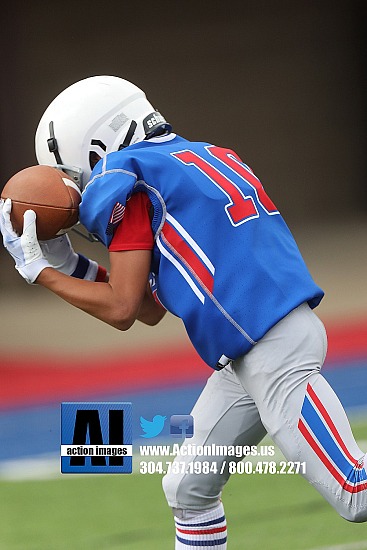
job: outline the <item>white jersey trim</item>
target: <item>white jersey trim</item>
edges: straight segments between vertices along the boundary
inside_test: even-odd
[[[193,280],[184,268],[176,259],[163,245],[161,241],[161,236],[159,236],[156,242],[159,249],[164,256],[171,262],[184,278],[200,301],[204,304],[205,298],[203,294],[199,289]]]
[[[184,239],[185,239],[200,258],[212,274],[213,276],[215,272],[215,267],[207,256],[192,237],[190,236],[180,223],[171,215],[167,211],[166,219],[174,226]]]

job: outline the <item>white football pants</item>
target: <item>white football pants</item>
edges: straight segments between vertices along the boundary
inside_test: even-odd
[[[244,446],[258,445],[267,432],[283,453],[287,461],[305,463],[305,473],[300,472],[343,517],[350,521],[362,522],[367,520],[367,475],[364,462],[365,456],[354,440],[349,423],[339,400],[320,372],[326,354],[327,342],[324,326],[307,304],[303,304],[282,320],[263,337],[250,352],[222,370],[213,372],[192,411],[194,419],[194,437],[185,439],[183,446],[239,445]],[[222,490],[230,475],[226,466],[221,473],[222,464],[242,460],[231,456],[189,456],[179,455],[174,460],[180,463],[179,473],[169,473],[163,479],[163,486],[168,503],[178,513],[185,515],[185,510],[207,510],[218,506]],[[217,472],[200,473],[200,469],[190,469],[189,464],[204,461],[216,461]],[[183,461],[187,464],[186,473],[181,473]],[[259,461],[272,460],[272,457],[260,457]]]

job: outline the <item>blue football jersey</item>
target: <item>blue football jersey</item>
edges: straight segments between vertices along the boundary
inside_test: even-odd
[[[152,271],[155,276],[158,298],[166,309],[183,320],[190,339],[200,356],[214,369],[248,352],[267,331],[301,303],[308,302],[311,308],[317,307],[324,293],[313,281],[292,235],[282,217],[253,172],[234,151],[207,143],[189,141],[173,134],[132,145],[121,151],[109,154],[97,164],[83,194],[80,210],[80,222],[102,242],[108,246],[121,219],[126,201],[135,192],[142,191],[148,194],[154,209],[152,224],[155,241],[152,260]]]

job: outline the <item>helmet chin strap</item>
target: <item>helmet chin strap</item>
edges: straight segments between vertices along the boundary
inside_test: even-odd
[[[57,164],[61,165],[62,163],[61,157],[59,153],[57,141],[54,132],[54,125],[53,121],[50,121],[49,126],[50,137],[47,141],[48,147],[50,152],[54,154],[55,158]]]
[[[63,163],[58,148],[58,144],[55,136],[54,129],[54,122],[50,120],[49,127],[50,136],[47,140],[48,147],[50,152],[54,154],[56,162],[55,167],[65,172],[72,178],[74,182],[78,187],[81,192],[82,188],[82,170],[76,167],[68,166]]]
[[[132,139],[134,134],[137,127],[137,124],[135,120],[132,120],[130,124],[130,126],[125,136],[123,143],[119,146],[118,150],[125,148],[130,145]]]
[[[50,121],[49,126],[50,137],[47,141],[48,147],[50,152],[54,154],[57,166],[61,170],[67,167],[63,164],[58,148],[58,146],[54,131],[54,125],[53,121]],[[87,235],[75,227],[81,222],[78,222],[70,229],[82,237],[90,242],[98,242],[98,239],[92,234],[88,232]],[[73,178],[79,181],[80,178],[80,185],[81,183],[81,174],[79,175],[76,174],[75,171],[71,170],[75,174]],[[78,188],[80,193],[79,185],[75,184]]]
[[[83,238],[90,242],[100,242],[98,238],[96,236],[89,232],[86,234],[79,230],[77,227],[80,223],[79,221],[78,223],[71,228],[71,230]]]

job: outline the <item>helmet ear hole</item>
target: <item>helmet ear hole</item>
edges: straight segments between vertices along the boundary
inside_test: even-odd
[[[90,151],[89,154],[89,164],[92,171],[94,167],[102,157],[97,153],[94,151]]]

